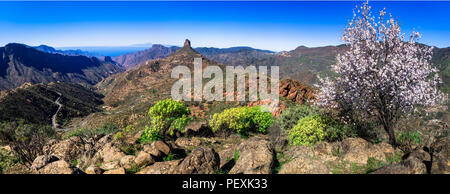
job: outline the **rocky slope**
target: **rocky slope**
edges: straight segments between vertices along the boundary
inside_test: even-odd
[[[53,54],[40,51],[22,44],[12,43],[0,48],[0,90],[11,89],[20,86],[26,82],[35,83],[46,83],[59,81],[71,83],[78,83],[87,86],[91,86],[105,78],[115,73],[122,71],[113,61],[101,61],[94,57],[90,58],[83,56],[70,56],[58,54]]]
[[[112,107],[107,114],[97,114],[87,121],[87,124],[91,126],[97,126],[104,122],[112,122],[118,124],[121,128],[129,124],[140,125],[139,122],[145,121],[148,109],[159,100],[165,99],[171,97],[171,88],[176,79],[172,79],[170,76],[172,68],[179,65],[184,65],[193,69],[194,58],[203,58],[203,66],[214,65],[222,66],[219,63],[209,60],[194,50],[187,41],[185,46],[170,55],[166,58],[148,61],[138,67],[125,72],[113,75],[102,81],[96,85],[98,92],[102,93],[105,97],[104,99],[106,106]]]
[[[167,85],[167,83],[174,82],[175,80],[169,78],[172,69],[176,66],[181,66],[181,65],[189,67],[193,69],[194,58],[203,58],[203,67],[210,65],[220,65],[213,61],[209,60],[193,49],[192,49],[188,40],[186,40],[185,46],[179,49],[166,58],[154,60],[148,60],[140,66],[134,69],[111,76],[97,84],[97,88],[106,95],[105,102],[114,104],[118,101],[122,101],[130,94],[134,94],[153,88],[160,90],[160,93],[168,88],[170,92],[170,88],[155,87],[155,84],[161,85],[162,84]],[[162,83],[161,80],[165,80]]]
[[[113,135],[97,136],[87,139],[75,137],[60,141],[51,141],[44,147],[46,154],[36,158],[31,168],[31,173],[46,174],[130,174],[134,173],[141,174],[271,174],[275,173],[286,174],[364,174],[368,173],[381,174],[450,174],[450,169],[448,165],[450,142],[448,137],[439,139],[429,148],[418,148],[408,153],[404,153],[388,144],[384,143],[372,144],[360,138],[351,138],[345,139],[341,142],[321,142],[312,147],[304,146],[281,146],[284,148],[279,150],[280,145],[263,135],[258,135],[245,139],[233,135],[227,138],[197,136],[193,137],[180,137],[174,141],[157,141],[146,144],[141,144],[137,142],[140,132],[135,136],[129,136],[122,140],[116,140]],[[128,146],[133,144],[135,149],[133,153],[124,153],[123,146],[125,142]]]
[[[126,54],[115,57],[112,58],[112,59],[126,69],[130,69],[135,67],[149,60],[156,59],[165,58],[169,56],[169,55],[179,49],[179,47],[167,47],[160,45],[152,45],[152,47],[144,50]]]
[[[255,49],[250,47],[237,47],[225,48],[203,47],[197,47],[199,48],[194,48],[194,50],[211,60],[230,65],[243,65],[245,66],[253,63],[248,63],[254,60],[259,60],[265,57],[272,56],[274,52],[266,50]],[[166,47],[161,45],[154,45],[150,48],[145,50],[122,55],[113,58],[113,60],[127,69],[130,69],[144,63],[149,60],[156,59],[166,58],[176,51],[182,48],[174,46],[170,47]]]

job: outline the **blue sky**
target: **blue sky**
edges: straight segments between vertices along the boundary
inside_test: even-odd
[[[0,45],[4,45],[10,42],[17,42],[33,45],[45,44],[57,47],[82,46],[122,46],[146,43],[154,43],[170,45],[181,45],[185,38],[190,38],[193,47],[216,47],[249,46],[257,48],[278,51],[294,49],[298,46],[305,45],[310,47],[341,44],[340,37],[348,20],[352,17],[356,1],[337,2],[333,1],[320,2],[168,2],[103,2],[0,2]],[[424,35],[419,42],[440,47],[450,47],[450,2],[397,2],[377,1],[371,3],[375,10],[379,10],[384,7],[401,21],[403,31],[408,34],[414,28]]]

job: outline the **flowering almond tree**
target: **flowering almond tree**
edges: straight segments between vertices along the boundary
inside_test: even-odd
[[[379,17],[372,16],[371,8],[367,1],[354,11],[354,16],[346,28],[342,38],[350,49],[346,52],[337,56],[337,64],[332,67],[338,75],[336,79],[332,80],[328,78],[321,79],[322,84],[317,105],[335,108],[341,108],[345,107],[349,110],[356,111],[373,116],[389,135],[389,140],[392,145],[396,145],[394,129],[395,122],[407,111],[415,110],[417,105],[427,106],[435,104],[442,95],[436,87],[440,80],[436,69],[432,68],[429,62],[432,55],[432,48],[417,44],[416,40],[421,37],[419,33],[413,31],[408,41],[404,40],[404,36],[401,32],[399,23],[393,19],[391,15],[385,20],[386,10],[379,11]]]

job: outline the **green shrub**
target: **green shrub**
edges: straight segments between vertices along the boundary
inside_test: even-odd
[[[218,113],[214,114],[209,124],[213,132],[226,131],[230,131],[235,132],[242,135],[247,136],[249,132],[255,132],[266,133],[268,128],[274,121],[272,116],[270,112],[263,112],[259,106],[252,107],[241,107],[226,109],[222,113]]]
[[[288,134],[288,139],[291,145],[313,145],[317,142],[322,141],[325,137],[325,131],[326,125],[323,121],[321,117],[319,115],[315,114],[316,115],[311,115],[303,118],[299,120],[297,125],[290,130]]]
[[[43,148],[46,144],[48,140],[54,138],[56,135],[55,130],[50,127],[52,126],[44,126],[33,124],[25,124],[24,121],[0,123],[0,145],[8,145],[11,147],[12,151],[22,164],[29,166],[31,165],[36,157],[44,154]]]
[[[147,142],[163,138],[164,137],[173,137],[176,131],[183,132],[185,127],[187,126],[192,119],[189,117],[190,111],[188,107],[186,107],[184,103],[172,100],[173,99],[168,99],[160,101],[152,107],[150,109],[148,114],[151,118],[151,126],[145,128],[141,141]]]
[[[340,141],[348,137],[353,137],[357,135],[354,129],[343,123],[326,115],[321,115],[316,113],[309,115],[298,120],[297,124],[288,132],[289,140],[291,145],[313,145],[317,142],[324,140],[331,141]]]
[[[341,141],[346,138],[350,137],[354,137],[356,136],[356,132],[354,129],[347,125],[337,120],[325,115],[322,115],[321,117],[323,121],[326,125],[325,131],[326,135],[325,139],[328,141]]]
[[[287,109],[283,111],[279,118],[279,121],[281,129],[288,131],[294,127],[301,118],[318,113],[318,109],[310,106],[304,105],[297,105],[295,106]]]
[[[134,132],[134,128],[135,129],[133,125],[128,125],[125,129],[121,130],[114,135],[114,139],[120,141],[124,141],[124,140],[128,134],[129,136],[133,130]]]
[[[397,141],[400,149],[401,149],[406,152],[408,152],[412,151],[414,147],[421,144],[422,143],[420,134],[418,131],[412,132],[414,131],[402,131],[397,134]]]
[[[5,149],[0,149],[0,174],[3,174],[3,172],[8,170],[10,168],[17,163],[18,163],[18,159],[15,157],[9,152]]]

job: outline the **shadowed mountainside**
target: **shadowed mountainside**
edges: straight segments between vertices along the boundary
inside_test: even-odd
[[[93,112],[99,111],[98,105],[104,104],[102,100],[103,96],[92,91],[80,85],[60,82],[58,83],[53,82],[46,84],[34,84],[26,83],[19,87],[12,90],[0,91],[0,122],[9,121],[23,120],[27,123],[33,123],[46,125],[50,125],[52,117],[58,109],[58,105],[54,101],[60,96],[59,102],[62,106],[56,117],[57,122],[60,126],[66,124],[73,118],[86,116]]]
[[[102,61],[94,57],[90,58],[85,56],[71,56],[58,54],[54,54],[43,52],[31,47],[21,44],[12,43],[0,48],[0,90],[10,89],[15,88],[27,82],[34,83],[46,83],[60,81],[74,83],[79,83],[86,86],[93,85],[112,74],[122,71],[113,61]]]

